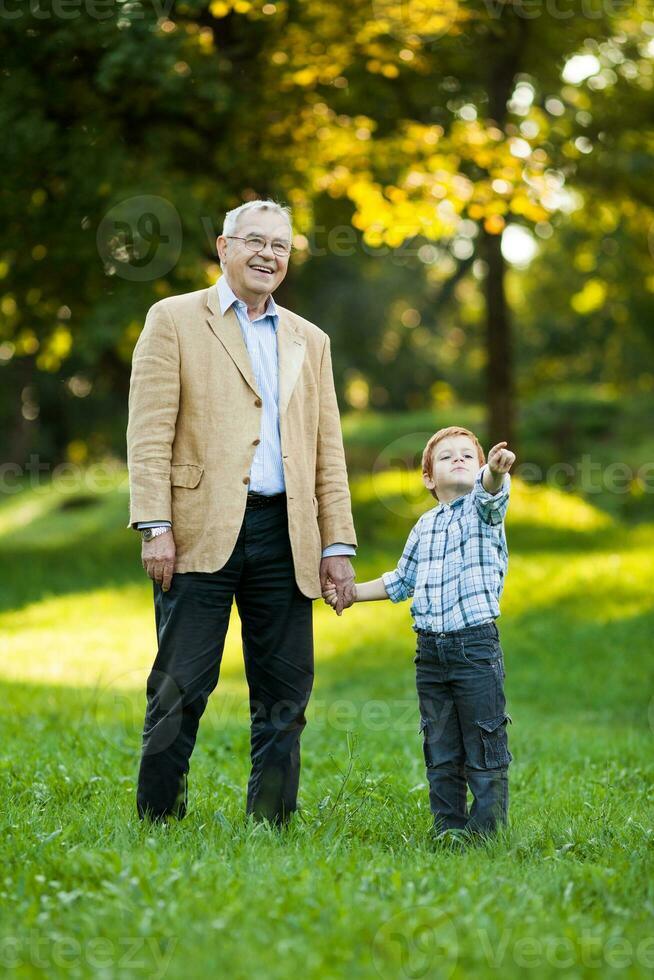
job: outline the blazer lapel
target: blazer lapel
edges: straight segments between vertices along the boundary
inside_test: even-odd
[[[249,356],[238,319],[233,308],[227,311],[226,316],[222,315],[216,288],[212,286],[207,291],[207,304],[208,308],[207,319],[210,328],[229,354],[245,380],[255,393],[259,395]]]
[[[278,382],[278,402],[280,415],[286,410],[301,370],[305,354],[306,344],[305,338],[293,327],[284,310],[278,307],[279,319],[277,340],[279,377]]]

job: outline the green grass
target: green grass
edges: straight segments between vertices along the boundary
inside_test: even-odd
[[[303,743],[302,815],[286,833],[248,822],[243,815],[248,764],[247,702],[235,615],[230,629],[221,680],[203,719],[190,773],[190,813],[185,821],[161,827],[142,825],[135,815],[135,787],[146,675],[156,650],[151,585],[142,575],[137,538],[125,529],[127,509],[124,475],[116,473],[114,488],[84,507],[61,506],[71,495],[25,490],[0,506],[0,663],[2,694],[0,757],[4,800],[0,841],[0,972],[12,976],[229,978],[346,977],[646,977],[654,967],[653,672],[652,668],[654,524],[625,527],[577,497],[515,483],[507,529],[511,560],[499,627],[506,659],[511,749],[511,827],[495,841],[458,853],[429,844],[430,821],[415,698],[408,603],[358,605],[338,619],[321,602],[315,605],[317,676]],[[414,516],[430,505],[416,473],[398,471],[352,481],[360,548],[358,577],[371,577],[394,565]]]

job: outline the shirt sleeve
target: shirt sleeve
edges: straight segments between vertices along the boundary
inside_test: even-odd
[[[416,579],[419,551],[419,534],[417,523],[410,533],[397,567],[394,571],[383,573],[382,580],[388,596],[391,601],[398,602],[413,596]]]
[[[140,530],[144,528],[151,527],[156,527],[163,526],[172,527],[171,522],[167,521],[154,521],[150,522],[138,522],[134,525],[136,530]]]
[[[350,557],[356,555],[356,548],[352,545],[341,543],[335,543],[324,548],[322,552],[322,558],[326,558],[332,556],[341,555]]]
[[[508,507],[511,481],[509,473],[504,474],[503,484],[496,493],[492,494],[485,489],[482,482],[485,466],[477,474],[472,494],[475,507],[482,521],[487,524],[494,525],[501,524],[505,517]]]

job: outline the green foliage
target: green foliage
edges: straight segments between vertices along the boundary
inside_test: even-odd
[[[130,355],[148,307],[163,296],[205,286],[218,276],[214,244],[224,210],[247,198],[272,194],[293,204],[299,238],[295,262],[279,298],[333,334],[338,390],[345,404],[384,410],[429,409],[444,383],[462,400],[488,403],[484,235],[496,236],[512,223],[534,230],[541,251],[528,270],[513,269],[507,283],[513,310],[518,391],[522,397],[547,385],[584,380],[634,387],[651,355],[652,286],[650,229],[654,216],[648,165],[650,142],[651,24],[637,3],[570,19],[543,5],[528,13],[518,4],[404,2],[355,0],[338,8],[325,0],[308,3],[191,0],[183,5],[123,3],[96,17],[91,5],[70,18],[23,5],[19,17],[6,17],[0,44],[4,69],[0,114],[6,133],[0,213],[0,455],[23,463],[32,451],[51,461],[123,454]],[[562,80],[561,69],[575,52],[597,57],[599,70],[579,83]],[[139,266],[151,246],[163,262]]]

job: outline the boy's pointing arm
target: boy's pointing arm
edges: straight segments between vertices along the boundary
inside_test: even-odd
[[[506,442],[498,444],[492,448],[489,454],[487,463],[477,476],[473,490],[474,503],[480,518],[485,523],[491,525],[498,525],[503,521],[507,511],[511,479],[508,470],[515,460],[515,454],[506,448]]]

